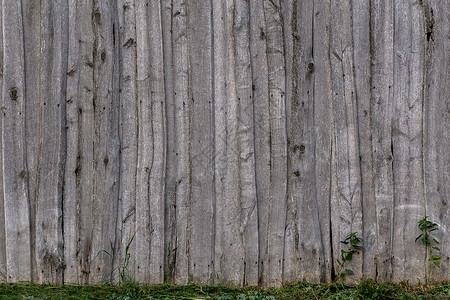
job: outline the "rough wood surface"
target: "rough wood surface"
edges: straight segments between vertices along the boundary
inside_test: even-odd
[[[123,267],[128,254],[127,277],[140,282],[159,283],[166,281],[275,286],[294,281],[329,282],[336,277],[343,239],[353,231],[363,238],[363,251],[355,255],[348,267],[356,274],[347,280],[354,283],[362,279],[423,281],[428,268],[425,247],[413,241],[419,233],[417,222],[426,215],[440,225],[434,236],[440,241],[441,269],[432,269],[432,280],[450,280],[450,214],[448,198],[450,177],[448,1],[358,0],[233,0],[56,0],[4,0],[0,2],[1,158],[0,165],[0,280],[14,281],[29,280],[39,283],[93,283],[118,280],[117,267]]]

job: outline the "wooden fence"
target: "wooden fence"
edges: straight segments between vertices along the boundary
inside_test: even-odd
[[[441,267],[432,269],[432,280],[450,280],[449,123],[449,4],[447,0],[27,0],[1,0],[0,32],[1,96],[0,274],[9,282],[28,280],[40,283],[95,283],[109,279],[114,268],[122,268],[128,255],[127,275],[139,282],[231,282],[235,284],[270,286],[300,280],[328,282],[336,275],[341,249],[347,249],[341,242],[351,231],[362,237],[364,250],[354,256],[348,267],[355,273],[349,280],[369,279],[423,281],[428,268],[425,247],[414,239],[420,234],[416,223],[427,214],[440,227],[433,234],[440,242]]]

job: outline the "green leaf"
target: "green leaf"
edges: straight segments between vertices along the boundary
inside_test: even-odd
[[[346,261],[351,261],[352,259],[352,254],[350,251],[346,256]]]
[[[420,234],[415,240],[416,243],[417,241],[418,240],[424,235],[422,234]]]
[[[341,274],[340,275],[341,279],[344,280],[346,279],[346,275],[343,273]]]
[[[353,271],[349,269],[345,269],[345,273],[348,275],[354,275],[354,272]]]
[[[435,246],[432,247],[432,248],[438,251],[440,251],[440,248]]]
[[[433,241],[438,244],[439,244],[439,241],[433,238]]]
[[[431,258],[433,260],[438,260],[442,257],[439,255],[432,255]]]
[[[433,261],[433,264],[437,266],[439,269],[440,267],[440,262],[438,261]]]

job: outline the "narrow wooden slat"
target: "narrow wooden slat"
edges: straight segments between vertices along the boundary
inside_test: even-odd
[[[352,23],[354,71],[355,97],[357,112],[356,110],[358,124],[360,172],[362,226],[361,236],[363,240],[362,245],[364,249],[361,254],[362,260],[362,278],[375,278],[377,275],[377,263],[376,259],[377,251],[377,209],[375,199],[374,185],[372,135],[371,110],[371,45],[370,34],[371,28],[370,1],[352,1]]]
[[[133,0],[118,0],[117,5],[119,25],[119,40],[117,41],[120,53],[120,63],[119,67],[120,73],[120,123],[119,128],[120,136],[120,174],[119,197],[118,220],[118,235],[116,239],[116,251],[117,255],[115,265],[123,268],[126,263],[127,254],[131,254],[127,265],[128,271],[126,275],[134,279],[135,257],[130,253],[135,253],[136,243],[133,238],[136,233],[136,181],[138,153],[138,107],[136,81],[137,77],[136,26],[136,2]]]
[[[393,83],[393,10],[392,1],[376,1],[371,3],[371,60],[372,67],[371,72],[371,118],[372,124],[371,131],[372,135],[373,163],[374,184],[377,226],[377,273],[376,278],[384,281],[392,279],[392,247],[393,205],[394,201],[393,160],[391,131],[393,95],[392,91]]]
[[[162,283],[164,274],[162,269],[164,258],[164,202],[165,144],[164,91],[163,64],[159,2],[153,1],[148,5],[144,2],[138,2],[136,20],[138,29],[137,34],[137,75],[139,110],[139,128],[138,165],[136,189],[136,211],[137,215],[136,222],[136,278],[139,282]]]
[[[450,238],[447,231],[450,225],[449,195],[450,169],[449,155],[450,151],[450,138],[449,133],[450,115],[448,107],[450,97],[449,76],[449,62],[448,57],[449,43],[441,42],[448,38],[449,19],[445,16],[447,8],[445,1],[423,1],[424,9],[425,35],[422,42],[425,46],[424,82],[423,125],[423,155],[424,187],[426,203],[426,213],[430,218],[430,220],[439,224],[439,230],[433,232],[433,236],[437,238],[441,251],[432,253],[441,255],[440,268],[432,267],[432,281],[446,281],[450,276]]]
[[[223,36],[218,35],[218,44],[225,48],[223,53],[216,52],[215,59],[222,57],[223,65],[217,71],[217,75],[222,77],[216,80],[218,91],[224,88],[223,95],[216,95],[216,112],[221,111],[216,117],[216,130],[222,128],[216,137],[216,167],[219,174],[216,174],[216,181],[220,185],[216,185],[217,201],[216,206],[217,210],[216,214],[217,225],[216,240],[220,247],[215,252],[216,257],[215,264],[220,280],[234,284],[244,283],[244,251],[241,228],[241,209],[239,159],[240,153],[238,135],[239,126],[238,115],[238,101],[236,93],[236,57],[234,35],[234,28],[235,22],[234,17],[236,8],[235,4],[229,2],[222,6],[214,5],[224,12],[217,15],[224,21],[214,26]]]
[[[251,18],[250,19],[250,45],[251,57],[253,100],[253,107],[246,108],[249,113],[253,114],[254,124],[255,169],[258,223],[258,273],[258,284],[266,285],[268,281],[264,278],[266,274],[264,266],[268,266],[267,261],[267,257],[268,227],[263,225],[268,221],[270,197],[270,177],[264,174],[270,174],[270,129],[268,87],[266,46],[265,35],[265,23],[264,16],[263,1],[251,1],[250,3]]]
[[[94,173],[92,174],[93,188],[92,210],[93,218],[92,246],[91,253],[93,260],[90,266],[90,282],[109,282],[114,266],[113,258],[103,251],[111,252],[116,236],[117,211],[119,195],[119,136],[118,65],[119,61],[117,56],[118,48],[116,41],[117,30],[116,15],[117,10],[114,6],[114,1],[95,1],[91,13],[94,38],[93,61],[93,77],[94,85],[93,96],[94,112],[93,145]]]
[[[191,223],[190,224],[191,206],[191,161],[190,134],[192,104],[189,97],[189,52],[187,30],[187,4],[183,1],[174,1],[171,12],[172,22],[172,43],[173,93],[175,113],[175,142],[176,170],[175,206],[176,232],[175,243],[172,247],[174,258],[174,281],[177,283],[187,283],[191,256],[190,251]]]
[[[0,171],[0,281],[6,281],[7,274],[6,255],[6,245],[5,220],[4,200],[3,185],[3,171]],[[2,10],[0,10],[0,39],[3,41],[3,21]],[[3,70],[3,42],[0,45],[0,69]],[[0,94],[2,94],[3,86],[3,73],[0,73]],[[0,112],[0,132],[2,132],[3,116],[3,112]],[[0,137],[0,148],[3,154],[3,147],[2,145],[3,141],[2,137]],[[0,159],[0,170],[3,170],[3,159]],[[0,106],[3,106],[3,101],[4,100],[0,99]]]
[[[162,31],[164,83],[165,95],[166,139],[166,169],[164,203],[165,201],[164,211],[164,280],[173,280],[176,238],[176,197],[177,175],[177,167],[176,138],[175,115],[175,106],[173,90],[173,73],[174,69],[172,66],[173,62],[172,51],[172,6],[170,0],[161,0],[161,23]]]
[[[332,199],[331,203],[333,235],[334,239],[333,250],[340,256],[341,250],[347,250],[347,246],[340,242],[346,238],[351,232],[356,232],[360,237],[362,232],[361,189],[359,153],[359,144],[356,95],[353,55],[353,49],[352,30],[352,24],[351,5],[350,1],[331,1],[331,11],[333,11],[331,22],[331,32],[330,57],[332,77],[332,98],[334,117],[334,136],[336,148],[335,156],[332,157],[332,164],[336,164],[337,198]],[[348,279],[350,281],[355,281],[362,276],[362,255],[354,255],[352,261],[344,266],[354,272],[355,276]]]
[[[285,68],[282,20],[280,1],[264,1],[263,7],[264,11],[266,47],[268,70],[268,90],[269,104],[270,148],[271,188],[270,193],[268,214],[269,213],[267,225],[268,229],[267,262],[267,284],[277,286],[281,284],[283,279],[283,265],[284,233],[286,220],[287,188],[287,150],[285,96]]]
[[[64,214],[64,258],[66,262],[65,281],[73,283],[90,283],[90,266],[94,256],[91,252],[92,242],[93,212],[92,208],[93,192],[93,184],[92,175],[94,171],[94,158],[93,154],[94,134],[94,83],[93,74],[94,41],[93,26],[91,19],[94,4],[89,1],[75,1],[69,3],[69,21],[80,26],[69,26],[69,50],[67,78],[66,120],[67,138],[67,157],[65,171],[65,181],[63,210]]]
[[[41,3],[34,1],[22,1],[24,20],[23,24],[24,30],[25,62],[27,66],[33,66],[33,68],[25,67],[25,74],[26,79],[25,86],[25,92],[27,99],[25,103],[25,107],[26,113],[25,117],[26,133],[26,155],[28,170],[28,178],[30,205],[30,222],[31,244],[31,264],[32,280],[36,281],[39,275],[36,266],[36,211],[39,186],[40,174],[39,168],[42,145],[42,112],[43,102],[41,96],[41,87],[40,83],[41,75],[41,66],[44,58],[41,49],[41,23],[50,21],[41,18]]]
[[[254,114],[252,76],[252,65],[250,49],[250,6],[248,1],[236,1],[234,13],[234,33],[236,64],[235,63],[236,97],[237,95],[239,113],[238,118],[239,166],[240,190],[241,212],[240,231],[242,235],[244,251],[243,272],[243,280],[242,285],[257,285],[258,281],[258,242],[258,220],[255,167],[255,157]]]
[[[190,248],[189,280],[206,283],[210,281],[212,273],[213,247],[213,236],[214,198],[213,153],[214,149],[213,142],[213,102],[212,87],[213,75],[212,46],[211,1],[201,1],[187,1],[187,28],[189,51],[189,100],[191,107],[191,131],[190,144],[192,159],[192,168],[191,213],[190,219],[191,226]]]
[[[67,19],[68,7],[62,3],[45,1],[41,3],[42,53],[42,67],[40,71],[39,82],[41,87],[39,95],[41,102],[41,117],[40,124],[42,133],[41,138],[38,169],[40,173],[36,174],[39,178],[36,202],[36,243],[35,248],[37,275],[36,282],[43,283],[62,284],[64,264],[63,259],[63,230],[62,226],[63,180],[66,147],[65,142],[65,118],[66,90],[68,26]]]
[[[2,136],[3,186],[5,222],[5,234],[7,281],[13,282],[20,281],[30,281],[31,277],[30,210],[30,206],[28,194],[27,173],[25,142],[25,93],[23,27],[22,6],[20,1],[2,1],[3,54],[2,109],[3,113],[2,122]]]
[[[312,127],[314,134],[313,142],[314,160],[315,193],[314,197],[318,204],[319,223],[323,248],[321,250],[321,281],[330,281],[331,277],[332,252],[330,237],[336,238],[335,229],[330,228],[330,214],[336,212],[330,211],[331,200],[336,198],[331,195],[333,188],[336,182],[332,180],[332,161],[333,120],[329,118],[332,114],[332,106],[331,102],[332,96],[331,84],[330,47],[331,14],[329,1],[314,1],[313,20],[313,60],[315,73],[313,83],[313,122]],[[336,258],[337,249],[334,249],[334,258]]]

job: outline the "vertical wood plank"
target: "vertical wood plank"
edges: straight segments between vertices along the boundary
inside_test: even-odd
[[[235,63],[236,93],[239,111],[238,120],[239,164],[240,191],[241,211],[240,231],[242,235],[244,252],[243,271],[243,280],[242,285],[256,285],[258,281],[258,219],[255,170],[254,119],[254,113],[252,79],[252,63],[250,53],[250,9],[248,1],[236,1],[234,15],[234,33],[236,64]]]
[[[165,191],[164,198],[165,202],[164,227],[164,280],[173,280],[176,243],[176,197],[177,175],[177,167],[178,163],[177,159],[176,146],[175,107],[173,88],[174,87],[172,45],[172,5],[171,0],[161,0],[161,22],[162,32],[164,81],[165,99],[166,133],[166,164]]]
[[[279,1],[264,1],[263,5],[266,30],[265,34],[266,40],[266,47],[268,70],[268,90],[269,104],[270,148],[271,187],[268,214],[268,245],[267,276],[268,284],[279,286],[283,280],[283,263],[284,235],[286,219],[287,189],[287,155],[286,120],[285,97],[285,68],[283,34],[283,27],[280,3]]]
[[[321,277],[321,281],[330,281],[331,277],[332,252],[330,237],[336,232],[330,228],[330,215],[332,212],[330,208],[332,198],[331,191],[333,184],[331,176],[332,153],[333,123],[330,117],[332,114],[332,106],[331,101],[332,97],[331,82],[330,41],[331,5],[329,1],[314,1],[313,32],[313,59],[315,75],[313,81],[313,116],[314,142],[313,140],[315,185],[316,193],[314,196],[319,212],[319,220],[322,244]],[[336,258],[337,249],[335,249],[334,258]]]
[[[217,282],[227,282],[235,284],[244,284],[244,268],[245,250],[243,244],[243,235],[241,213],[241,194],[239,160],[240,151],[239,144],[239,117],[235,68],[236,64],[236,45],[234,39],[235,12],[236,8],[235,4],[230,2],[213,1],[214,30],[215,92],[215,123],[216,133],[215,137],[216,167],[216,228],[215,269]]]
[[[38,275],[36,265],[36,215],[37,200],[39,187],[40,173],[39,169],[42,145],[42,112],[43,102],[41,96],[41,87],[40,83],[41,73],[41,65],[44,58],[41,49],[41,40],[42,36],[41,31],[41,23],[46,21],[42,20],[41,11],[41,3],[34,1],[22,1],[24,20],[23,24],[24,30],[25,66],[33,66],[32,68],[28,67],[25,68],[25,92],[27,99],[25,103],[25,109],[27,112],[25,117],[26,135],[26,155],[28,170],[29,198],[30,198],[30,223],[31,245],[31,264],[32,280],[37,281]]]
[[[212,83],[213,77],[212,52],[211,1],[186,1],[188,17],[187,29],[189,49],[189,100],[191,107],[191,129],[190,145],[192,160],[191,174],[192,178],[191,203],[191,233],[190,248],[191,258],[189,268],[189,280],[206,283],[211,279],[212,271],[211,263],[213,259],[213,234],[214,200],[213,141],[213,106]]]
[[[371,62],[372,66],[371,75],[371,108],[373,160],[374,185],[377,226],[377,279],[385,281],[392,279],[392,241],[394,197],[393,166],[392,139],[391,131],[392,125],[393,83],[393,11],[393,1],[376,1],[371,2]]]
[[[360,174],[362,226],[361,236],[363,240],[362,244],[365,250],[361,252],[362,262],[362,278],[375,278],[377,275],[377,263],[376,259],[377,251],[377,218],[376,220],[377,209],[375,199],[374,184],[373,159],[371,111],[371,42],[370,38],[371,32],[371,28],[370,1],[352,1],[351,3],[353,46],[355,97],[357,109],[355,112],[357,115],[359,146]]]
[[[331,8],[333,12],[331,20],[331,40],[329,57],[331,62],[333,103],[336,155],[331,158],[335,161],[337,173],[335,177],[337,181],[337,199],[333,199],[331,207],[332,215],[333,236],[335,240],[332,249],[340,256],[341,250],[347,250],[346,246],[340,242],[345,239],[348,234],[355,231],[360,237],[362,232],[361,187],[359,157],[359,142],[357,116],[356,93],[353,56],[351,1],[331,1]],[[355,276],[348,280],[355,281],[361,277],[362,265],[362,255],[355,255],[350,263],[346,266],[354,272]]]
[[[295,1],[286,10],[292,10],[290,34],[286,36],[291,46],[286,48],[286,58],[291,66],[291,79],[290,88],[287,94],[287,108],[289,152],[288,191],[288,201],[285,249],[285,281],[290,282],[298,280],[306,280],[310,282],[319,282],[321,279],[323,254],[319,250],[323,248],[319,222],[318,204],[315,198],[315,185],[313,139],[314,135],[313,126],[314,117],[313,98],[314,69],[313,64],[313,1],[307,1],[299,2]]]
[[[175,137],[176,141],[175,154],[177,158],[176,171],[177,169],[175,201],[176,235],[174,249],[174,282],[184,284],[188,282],[189,267],[191,258],[190,247],[190,243],[192,226],[190,222],[192,200],[191,182],[192,184],[191,163],[191,148],[190,144],[191,132],[191,111],[192,107],[190,99],[189,88],[189,50],[187,26],[188,26],[188,14],[186,1],[179,0],[172,3],[173,6],[171,14],[172,22],[172,42],[173,93],[175,109]]]
[[[38,170],[39,182],[36,204],[36,252],[37,282],[42,283],[63,284],[63,231],[62,224],[63,178],[65,159],[65,120],[67,57],[67,42],[68,32],[67,7],[64,3],[51,1],[47,2],[41,2],[42,54],[42,67],[40,71],[39,82],[41,86],[39,96],[41,100],[42,118],[41,122],[42,130]]]
[[[85,284],[90,283],[90,266],[95,254],[92,254],[93,224],[93,193],[94,153],[93,149],[94,141],[94,63],[94,49],[96,48],[92,22],[93,4],[89,1],[74,1],[69,3],[69,24],[79,24],[79,26],[69,26],[69,55],[68,60],[66,114],[67,144],[64,197],[63,209],[64,213],[64,256],[67,266],[64,276],[66,282]]]
[[[246,110],[253,115],[254,124],[255,170],[257,204],[258,226],[258,284],[266,285],[264,262],[267,266],[267,257],[268,227],[263,225],[267,223],[269,213],[270,193],[270,176],[266,176],[270,173],[270,132],[268,78],[265,32],[266,32],[265,26],[263,1],[256,1],[252,0],[250,3],[250,45],[251,59],[253,107],[247,107]]]
[[[414,240],[417,232],[417,222],[425,215],[425,209],[421,150],[423,129],[422,127],[424,45],[422,41],[424,37],[422,8],[406,1],[394,1],[394,69],[392,135],[393,148],[394,202],[393,245],[393,281],[400,281],[407,276],[412,283],[424,278],[425,264],[424,253],[416,244]]]
[[[4,203],[3,180],[3,171],[0,171],[0,281],[5,282],[7,277],[6,246],[6,240],[5,223],[6,219],[5,216]],[[4,54],[3,46],[3,42],[0,42],[0,70],[3,70],[3,52]],[[3,41],[3,22],[2,10],[0,10],[0,40]],[[0,72],[0,94],[2,94],[3,86],[3,72]],[[0,132],[2,132],[3,116],[4,112],[2,110],[0,113]],[[0,139],[0,149],[3,154],[3,139],[1,134]],[[0,170],[3,170],[3,159],[0,159]],[[0,99],[0,107],[3,107],[3,101],[4,100]]]
[[[3,68],[2,107],[3,111],[2,126],[2,135],[3,185],[5,218],[6,256],[7,280],[11,282],[31,280],[31,260],[29,200],[28,193],[25,139],[25,94],[23,28],[22,6],[20,1],[14,1],[4,0],[2,4],[3,50]]]
[[[449,49],[448,37],[449,20],[445,12],[449,9],[445,5],[445,1],[424,1],[425,34],[423,42],[425,46],[424,78],[423,129],[423,167],[426,208],[426,215],[430,216],[430,220],[439,224],[439,230],[432,233],[440,241],[438,246],[441,250],[440,268],[432,267],[432,281],[446,281],[450,276],[450,238],[448,232],[450,224],[449,195],[450,169],[449,155],[450,151],[450,139],[448,127],[450,123],[449,101],[450,97],[449,78],[449,64],[448,55]]]
[[[139,54],[137,58],[137,83],[139,107],[139,126],[138,165],[136,189],[137,190],[136,203],[137,216],[136,221],[136,279],[140,282],[159,283],[163,282],[164,242],[164,195],[165,151],[164,83],[163,71],[162,38],[160,18],[161,11],[158,1],[146,2],[140,0],[137,4],[137,14],[136,18],[137,26],[137,50]]]
[[[114,264],[113,258],[102,250],[110,252],[116,238],[116,228],[119,193],[119,150],[120,144],[119,135],[118,68],[118,64],[116,36],[118,32],[117,28],[116,17],[117,10],[114,1],[94,1],[91,14],[94,38],[93,61],[93,74],[94,88],[93,92],[94,124],[93,133],[94,137],[93,146],[94,171],[92,175],[93,185],[92,213],[93,217],[92,247],[91,252],[94,261],[90,266],[90,282],[110,282]]]
[[[119,234],[116,240],[117,253],[116,264],[122,266],[128,250],[130,254],[135,253],[136,243],[133,239],[136,232],[136,181],[138,153],[138,109],[136,79],[137,79],[136,24],[136,2],[133,0],[119,0],[117,2],[119,21],[119,36],[118,45],[120,49],[120,130],[120,178],[118,222]],[[135,257],[131,255],[128,267],[130,272],[126,275],[134,279]]]

